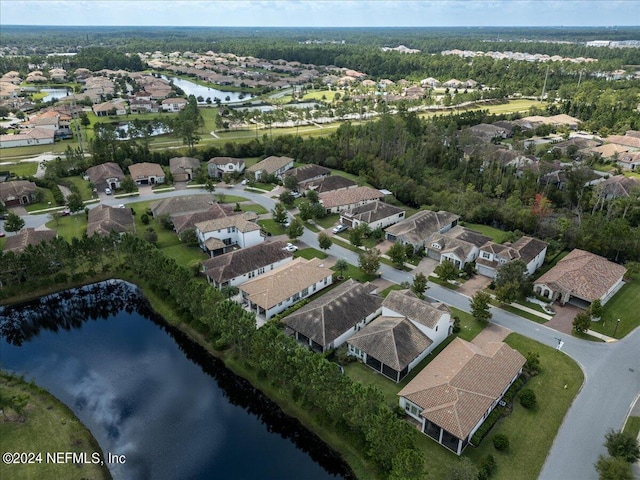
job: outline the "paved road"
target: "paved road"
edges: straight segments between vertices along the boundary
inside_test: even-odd
[[[612,343],[595,343],[578,339],[504,311],[492,308],[493,322],[551,347],[556,347],[560,338],[564,343],[562,351],[577,362],[581,367],[585,376],[584,384],[567,414],[544,465],[540,476],[540,480],[597,480],[597,475],[593,467],[599,454],[606,453],[603,446],[604,436],[607,430],[621,428],[629,408],[640,391],[640,327],[621,341]],[[429,282],[427,296],[469,312],[469,297]],[[202,190],[183,190],[123,199],[108,198],[102,201],[106,204],[115,205],[188,194],[202,194]],[[223,190],[227,194],[242,196],[257,203],[271,211],[276,202],[264,195],[233,188]],[[413,280],[411,274],[382,264],[380,269],[384,278],[396,283]],[[342,258],[357,266],[357,253],[333,244],[328,253],[338,258]],[[48,215],[25,216],[27,226],[39,227],[49,219]],[[312,247],[319,248],[316,234],[306,229],[300,240]]]

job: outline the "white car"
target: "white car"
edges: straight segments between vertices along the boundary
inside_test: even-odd
[[[294,245],[291,243],[287,243],[283,250],[290,252],[294,252],[298,250],[298,247]]]
[[[348,228],[347,226],[340,224],[338,225],[332,229],[332,232],[335,234],[340,233],[347,230]]]
[[[112,194],[112,190],[111,189],[107,187],[106,189],[105,187],[105,193],[106,195],[110,195]]]

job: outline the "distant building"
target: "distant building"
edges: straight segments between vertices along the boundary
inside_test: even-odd
[[[37,191],[37,187],[35,183],[28,181],[18,180],[20,181],[0,182],[0,200],[4,206],[8,207],[20,205],[26,205],[32,203],[36,200]]]

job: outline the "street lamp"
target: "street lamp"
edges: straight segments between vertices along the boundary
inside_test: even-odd
[[[614,331],[613,336],[615,337],[619,323],[620,323],[620,319],[618,317],[617,321]]]

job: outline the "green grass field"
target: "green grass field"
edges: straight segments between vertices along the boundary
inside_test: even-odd
[[[80,176],[74,176],[70,177],[66,177],[65,180],[67,180],[73,184],[77,187],[79,191],[83,201],[93,199],[93,194],[91,188],[89,187],[89,183]]]
[[[266,219],[264,220],[259,220],[258,223],[260,225],[268,232],[273,236],[285,234],[287,230],[280,224],[271,219]]]
[[[320,250],[312,248],[306,248],[298,250],[294,254],[294,258],[300,257],[304,258],[308,260],[315,258],[324,259],[328,257],[328,254]]]
[[[9,171],[14,175],[18,177],[22,177],[33,176],[36,174],[38,165],[37,162],[28,162],[21,162],[11,165],[0,165],[0,171]]]
[[[106,465],[87,463],[59,463],[47,462],[46,457],[47,452],[85,452],[90,462],[93,452],[98,452],[102,459],[102,452],[97,442],[86,427],[78,420],[70,409],[44,390],[3,373],[0,377],[0,386],[7,397],[26,394],[29,398],[26,408],[26,420],[21,422],[15,412],[8,408],[4,410],[4,417],[0,425],[0,451],[5,452],[41,452],[41,463],[4,465],[0,467],[2,479],[17,479],[15,480],[53,478],[78,479],[82,478],[101,479],[111,479]]]
[[[480,224],[476,224],[464,222],[463,226],[469,229],[480,233],[491,238],[495,242],[500,244],[504,242],[507,235],[507,232],[496,228],[485,225]]]
[[[82,237],[87,228],[87,220],[85,214],[83,212],[69,216],[53,218],[45,224],[47,228],[56,230],[59,236],[70,242],[73,237]]]
[[[592,322],[591,329],[602,334],[619,339],[625,336],[640,325],[640,297],[640,274],[637,274],[632,281],[623,286],[604,307],[604,313],[600,322]],[[616,326],[618,318],[620,323]]]
[[[636,438],[640,432],[640,417],[634,416],[630,416],[627,420],[624,430],[624,432],[629,434],[634,438]]]
[[[374,275],[369,275],[364,273],[359,267],[349,264],[349,268],[342,274],[345,279],[352,278],[362,283],[374,280],[378,276]],[[335,267],[331,267],[332,270],[337,271]]]

